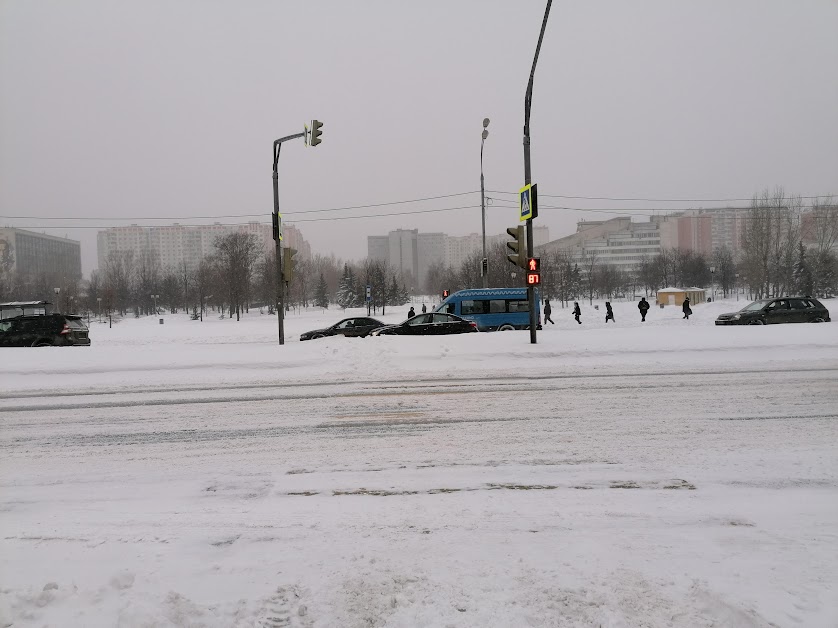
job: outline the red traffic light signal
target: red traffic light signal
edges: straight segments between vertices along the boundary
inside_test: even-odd
[[[447,298],[448,297],[450,293],[448,289],[442,291],[442,296],[443,298]]]
[[[527,269],[529,272],[533,272],[540,273],[540,258],[528,258],[527,263]]]

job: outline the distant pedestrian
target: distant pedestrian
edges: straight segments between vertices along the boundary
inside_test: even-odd
[[[581,310],[579,305],[578,302],[575,302],[574,305],[573,315],[577,323],[581,324],[581,319],[580,321],[581,314]]]
[[[606,311],[606,315],[605,319],[606,325],[609,320],[610,320],[616,323],[612,308],[612,307],[609,301],[605,303]]]
[[[551,316],[552,309],[549,300],[545,300],[544,310],[545,324],[549,321],[552,324],[554,324],[554,321],[552,321]]]
[[[423,314],[427,312],[427,308],[423,301],[421,310]]]
[[[408,318],[411,318],[415,316],[416,315],[413,307],[411,306],[408,313]]]
[[[649,304],[643,296],[638,304],[638,308],[640,312],[641,316],[641,322],[645,322],[645,318],[650,306]]]
[[[689,317],[692,313],[690,306],[690,301],[688,297],[685,297],[682,307],[682,311],[684,315],[682,319],[689,319]]]

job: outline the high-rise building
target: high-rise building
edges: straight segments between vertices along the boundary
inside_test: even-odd
[[[448,267],[459,268],[470,256],[482,253],[482,236],[476,233],[463,236],[450,236],[444,233],[421,233],[416,229],[410,230],[401,229],[389,232],[387,236],[367,236],[368,258],[387,262],[392,269],[401,274],[417,288],[424,286],[429,268],[435,264],[442,264]],[[534,244],[538,246],[549,242],[549,228],[545,226],[536,226],[534,230]],[[487,248],[507,240],[506,234],[487,236]]]
[[[47,275],[55,277],[65,277],[72,282],[81,278],[81,265],[80,242],[68,239],[9,227],[0,229],[0,260],[8,255],[11,260],[11,270],[21,274],[30,276]]]
[[[184,226],[177,224],[166,226],[145,228],[134,225],[109,228],[97,234],[97,248],[99,268],[104,268],[107,259],[112,251],[132,251],[137,257],[145,250],[151,250],[159,259],[162,266],[176,268],[183,264],[190,268],[195,268],[203,258],[215,253],[215,241],[217,237],[236,232],[253,233],[266,252],[274,249],[271,225],[253,222],[245,225],[224,225],[219,223],[197,226]],[[293,224],[283,224],[283,247],[289,247],[297,250],[301,260],[311,257],[311,246]]]

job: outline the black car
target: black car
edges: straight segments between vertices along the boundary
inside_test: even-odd
[[[808,297],[784,297],[756,301],[746,306],[740,312],[721,314],[715,321],[715,325],[759,325],[781,323],[811,323],[830,322],[830,317],[827,308],[814,298]]]
[[[439,335],[478,332],[477,324],[454,315],[439,312],[416,315],[398,325],[393,325],[374,330],[371,335],[375,336],[384,335]]]
[[[90,346],[91,342],[89,336],[87,327],[80,316],[54,313],[45,315],[27,316],[21,316],[0,321],[0,346],[13,347],[74,346]]]
[[[350,337],[365,337],[373,330],[384,326],[385,324],[375,319],[366,317],[356,317],[352,318],[346,318],[327,328],[306,332],[300,335],[301,341],[339,335]]]

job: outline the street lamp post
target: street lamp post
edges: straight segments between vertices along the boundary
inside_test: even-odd
[[[739,281],[739,273],[735,273],[735,286],[734,286],[736,294],[736,299],[738,302],[739,298],[739,289],[738,285]]]
[[[54,304],[56,308],[56,312],[60,307],[59,300],[60,288],[58,287],[53,288],[53,289],[56,296],[55,299],[56,303]]]
[[[486,241],[486,217],[485,194],[483,167],[483,154],[484,144],[489,134],[487,128],[490,122],[489,118],[484,118],[480,154],[480,173],[481,195],[482,229],[482,256],[481,265],[482,287],[488,289],[488,263]]]
[[[157,300],[160,296],[157,294],[152,294],[150,295],[154,302],[154,314],[157,315],[158,313],[157,304]]]
[[[716,269],[715,266],[710,266],[711,279],[712,301],[715,302],[715,279],[714,274]]]
[[[98,311],[98,317],[100,324],[101,322],[101,305],[102,299],[101,297],[97,297]]]

